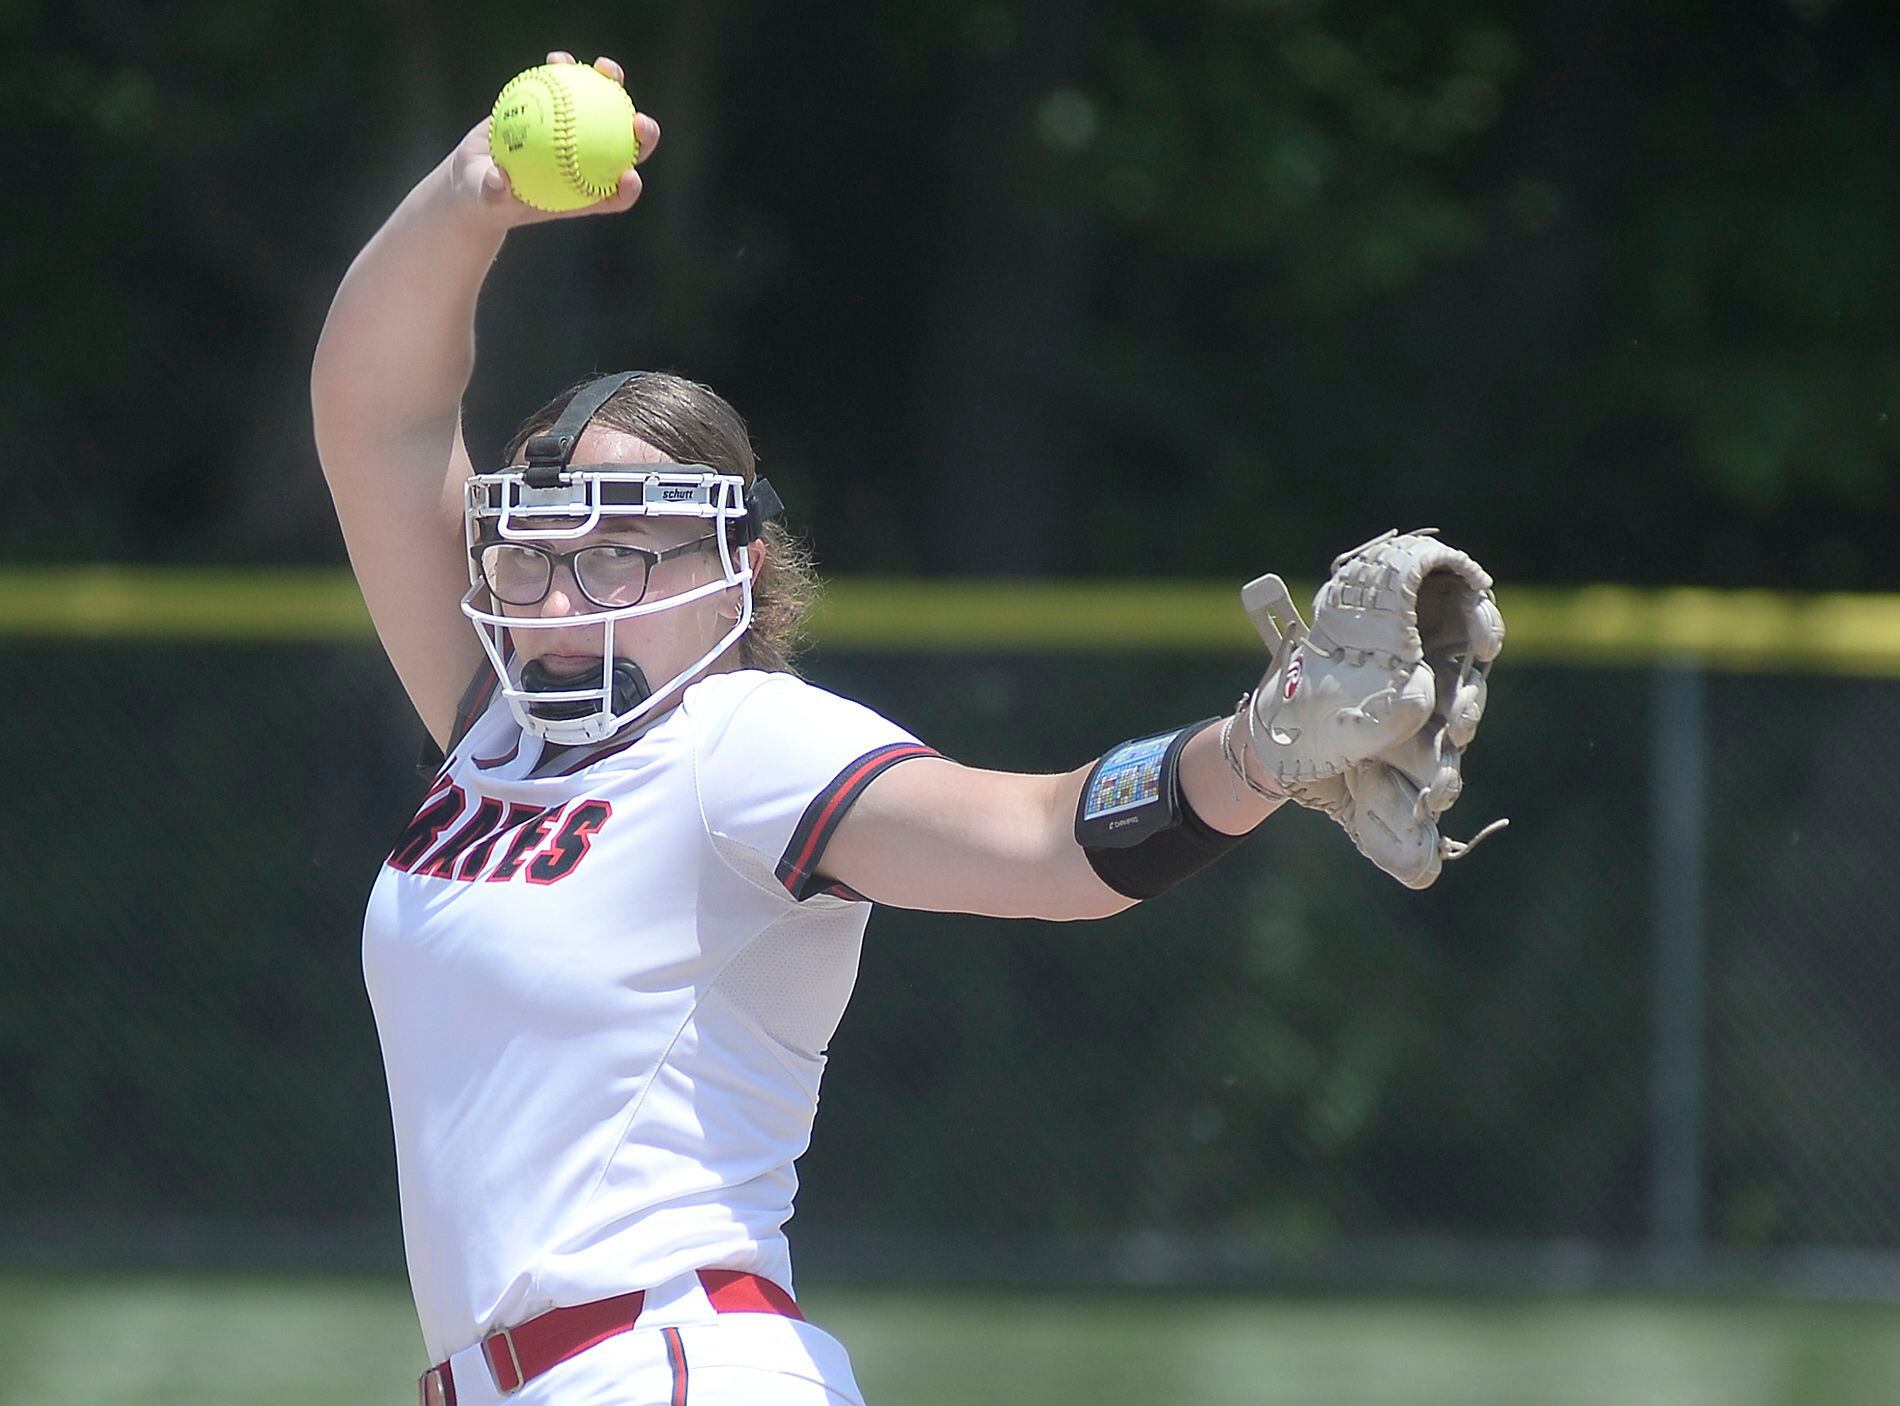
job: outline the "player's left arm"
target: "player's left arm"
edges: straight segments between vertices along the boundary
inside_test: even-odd
[[[1103,881],[1076,838],[1076,819],[1081,794],[1094,762],[1064,774],[1042,775],[989,771],[967,767],[940,757],[920,757],[888,769],[871,782],[840,821],[823,854],[822,873],[876,902],[910,909],[1057,920],[1103,918],[1138,902]],[[1211,725],[1190,736],[1179,757],[1180,793],[1186,805],[1208,827],[1230,837],[1247,834],[1281,804],[1243,786],[1220,751],[1220,725]],[[1271,785],[1248,759],[1249,776]]]

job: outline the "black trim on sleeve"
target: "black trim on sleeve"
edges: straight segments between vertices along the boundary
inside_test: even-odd
[[[818,883],[818,865],[839,822],[872,780],[894,764],[915,758],[938,756],[936,750],[920,743],[894,743],[871,750],[848,765],[812,799],[804,811],[775,870],[775,876],[795,899],[802,902],[817,891],[860,900],[862,896],[837,883],[825,888]]]
[[[463,740],[486,709],[494,694],[498,680],[494,669],[485,662],[465,691],[458,705],[452,729],[449,747],[450,752]]]
[[[457,705],[447,752],[452,753],[469,732],[485,710],[493,695],[497,680],[495,672],[485,660],[469,683]],[[446,760],[447,755],[426,732],[417,760],[417,772],[425,778],[434,777]]]

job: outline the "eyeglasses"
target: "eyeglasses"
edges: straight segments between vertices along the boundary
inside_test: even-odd
[[[645,595],[654,565],[699,549],[718,535],[709,533],[695,540],[660,550],[615,543],[592,545],[561,553],[535,543],[494,541],[476,544],[471,550],[483,583],[498,601],[518,607],[542,603],[552,588],[555,565],[566,565],[587,602],[607,609],[638,605]]]

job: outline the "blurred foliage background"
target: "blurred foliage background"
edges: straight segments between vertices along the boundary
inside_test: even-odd
[[[1437,0],[1115,0],[582,4],[43,3],[0,4],[10,118],[9,311],[0,411],[24,452],[7,456],[0,550],[17,559],[332,561],[341,554],[307,431],[305,373],[325,308],[347,262],[401,196],[486,109],[499,84],[553,45],[619,56],[667,135],[631,218],[517,234],[491,280],[468,415],[475,455],[493,457],[518,418],[586,367],[667,366],[714,384],[752,419],[768,467],[833,571],[1233,575],[1284,562],[1304,571],[1391,522],[1447,524],[1503,578],[1889,589],[1900,360],[1890,236],[1900,205],[1890,137],[1900,123],[1900,17],[1891,6],[1830,0]]]

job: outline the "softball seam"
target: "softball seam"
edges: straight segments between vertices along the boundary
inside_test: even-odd
[[[537,83],[550,99],[552,131],[551,145],[559,171],[572,189],[595,202],[611,197],[618,188],[618,172],[614,184],[604,186],[588,181],[581,173],[576,135],[577,125],[573,101],[565,85],[547,72],[547,65],[519,74],[505,86],[497,100],[497,106],[529,82]],[[490,143],[494,145],[494,121],[491,117]]]

